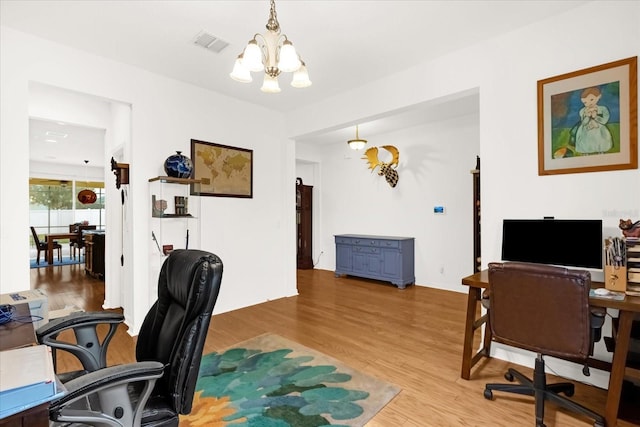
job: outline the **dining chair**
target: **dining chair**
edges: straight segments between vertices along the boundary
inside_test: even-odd
[[[36,262],[39,266],[40,253],[44,251],[46,253],[48,246],[47,242],[41,242],[35,229],[33,226],[30,226],[36,248],[37,254]],[[58,258],[61,263],[62,260],[61,251],[62,247],[57,241],[54,241],[53,248],[58,250]]]
[[[82,249],[85,248],[85,243],[83,235],[83,230],[96,230],[98,226],[94,225],[69,224],[69,233],[77,233],[77,237],[70,239],[70,253],[72,258],[75,259],[76,249],[78,250],[78,256],[81,260]]]

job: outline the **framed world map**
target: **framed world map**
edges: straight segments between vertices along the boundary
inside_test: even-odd
[[[228,146],[191,139],[191,158],[194,168],[192,177],[201,181],[201,187],[200,196],[207,196],[252,198],[253,182],[253,150]]]

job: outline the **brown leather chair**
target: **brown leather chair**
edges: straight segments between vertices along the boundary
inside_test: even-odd
[[[489,321],[494,341],[532,351],[537,353],[533,380],[510,368],[504,377],[509,381],[518,381],[510,384],[487,384],[483,396],[491,401],[494,391],[502,391],[535,397],[536,427],[544,427],[544,409],[546,401],[550,401],[575,413],[581,414],[595,420],[594,427],[604,427],[603,416],[565,397],[574,395],[574,384],[567,382],[552,384],[546,384],[544,355],[585,363],[593,350],[593,337],[598,335],[593,333],[592,326],[602,327],[604,312],[593,313],[589,306],[589,293],[591,286],[590,272],[583,270],[574,270],[546,265],[510,262],[512,263],[489,263]]]
[[[37,256],[36,261],[39,266],[40,252],[46,252],[48,248],[47,246],[47,242],[41,242],[34,227],[32,226],[30,227],[36,248],[37,252]],[[62,261],[61,250],[62,246],[56,241],[53,242],[53,248],[58,250],[58,257],[59,261]]]

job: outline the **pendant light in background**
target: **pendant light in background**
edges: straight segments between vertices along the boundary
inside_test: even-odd
[[[358,133],[358,125],[356,125],[356,138],[351,140],[347,141],[348,145],[354,150],[358,150],[363,149],[367,142],[367,140],[363,139],[360,139]]]
[[[84,160],[85,164],[85,188],[78,193],[77,197],[80,203],[85,204],[91,204],[95,203],[97,199],[97,195],[94,191],[87,188],[87,165],[90,160]]]

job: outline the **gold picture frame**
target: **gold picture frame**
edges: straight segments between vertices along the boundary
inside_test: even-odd
[[[637,57],[628,58],[548,78],[537,82],[538,121],[538,176],[547,175],[633,169],[638,169],[637,130]]]
[[[228,146],[191,139],[191,159],[193,163],[193,178],[201,181],[199,196],[207,196],[253,198],[253,150]]]

